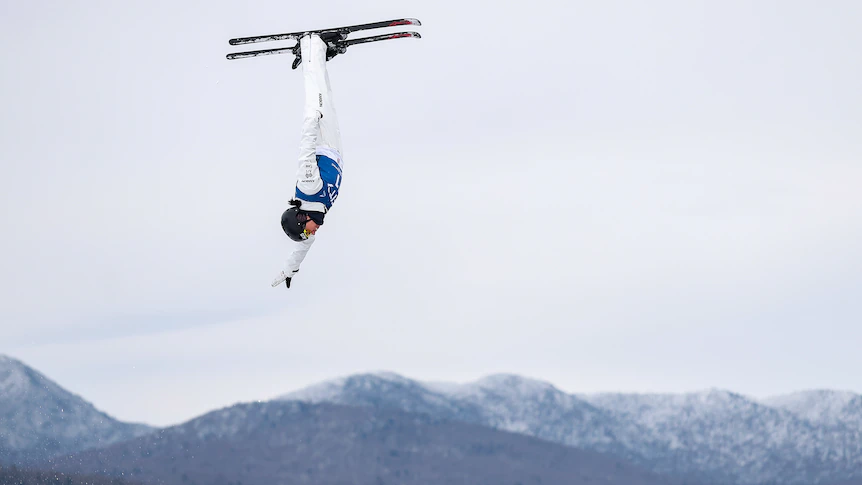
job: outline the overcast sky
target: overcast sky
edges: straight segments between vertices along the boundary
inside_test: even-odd
[[[166,426],[239,401],[267,399],[327,378],[382,369],[423,380],[469,381],[496,372],[514,373],[549,381],[565,391],[685,392],[717,387],[759,397],[814,387],[862,391],[862,142],[862,3],[853,1],[538,1],[496,4],[476,1],[328,0],[312,2],[30,1],[0,3],[0,97],[0,198],[0,353],[20,359],[118,419]],[[344,141],[345,177],[339,198],[291,289],[269,287],[290,249],[278,221],[293,188],[303,103],[302,77],[286,55],[227,62],[228,38],[404,17],[418,17],[422,37],[354,47],[328,64]]]

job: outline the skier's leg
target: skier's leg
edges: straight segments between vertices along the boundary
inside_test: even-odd
[[[338,155],[338,163],[343,166],[343,155],[340,131],[331,88],[326,67],[326,54],[327,46],[318,35],[312,34],[300,39],[300,45],[305,88],[306,104],[305,109],[307,115],[316,111],[320,111],[324,115],[320,121],[320,135],[318,144],[336,151]]]

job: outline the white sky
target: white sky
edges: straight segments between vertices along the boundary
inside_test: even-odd
[[[34,1],[0,3],[0,164],[0,228],[0,352],[20,359],[117,418],[165,426],[238,401],[267,399],[329,377],[383,369],[424,380],[469,381],[499,371],[545,379],[570,392],[623,391],[683,392],[717,386],[757,397],[816,387],[862,391],[862,298],[862,56],[862,3],[851,1],[531,1],[516,5],[471,1],[404,2],[395,0],[290,2]],[[228,38],[403,17],[419,17],[423,39],[358,46],[329,64],[345,147],[345,181],[339,198],[291,291],[268,287],[287,255],[288,243],[277,221],[292,190],[303,104],[302,78],[287,55],[227,62]]]

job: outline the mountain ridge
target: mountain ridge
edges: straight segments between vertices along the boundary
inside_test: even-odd
[[[862,396],[851,392],[823,390],[802,391],[758,400],[727,390],[711,388],[689,393],[620,393],[570,394],[545,381],[511,374],[492,374],[468,383],[422,382],[389,371],[342,376],[278,396],[268,402],[294,401],[392,410],[529,436],[570,447],[609,454],[664,476],[671,474],[715,482],[749,485],[764,483],[800,484],[862,480]],[[153,427],[131,423],[120,423],[19,361],[0,355],[0,462],[31,462],[58,453],[71,453],[110,446],[153,432]]]
[[[320,383],[315,388],[327,390],[314,396],[317,401],[400,409],[415,408],[414,396],[433,393],[440,409],[471,409],[471,413],[448,417],[499,429],[522,433],[570,446],[610,453],[663,474],[672,473],[718,482],[749,484],[775,482],[796,484],[846,480],[862,477],[862,422],[834,420],[808,421],[800,411],[771,406],[737,393],[716,388],[681,394],[629,394],[625,393],[569,394],[546,382],[510,374],[495,374],[466,384],[438,383],[425,384],[396,374],[357,374]],[[301,389],[275,399],[302,399],[308,395]],[[389,376],[396,385],[386,382]],[[409,388],[411,393],[399,392]]]
[[[0,355],[0,463],[28,462],[41,459],[55,453],[83,450],[122,441],[151,432],[153,428],[143,424],[121,422],[100,411],[81,397],[66,390],[34,369],[11,357]]]
[[[588,485],[684,485],[673,477],[663,477],[609,455],[568,447],[524,435],[397,410],[326,403],[314,404],[297,401],[270,401],[239,404],[208,413],[183,424],[164,429],[152,434],[102,449],[55,457],[48,464],[55,470],[72,473],[101,473],[165,485],[226,485],[230,484],[259,485],[371,483],[409,485],[455,484],[488,485],[503,483]]]

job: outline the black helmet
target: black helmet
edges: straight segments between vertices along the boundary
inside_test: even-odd
[[[306,214],[300,211],[297,205],[293,205],[283,213],[281,219],[281,224],[284,231],[289,238],[295,241],[300,242],[306,240],[308,236],[304,233],[305,224],[309,219]]]
[[[281,223],[284,232],[293,240],[299,242],[308,239],[308,235],[305,231],[306,222],[310,220],[315,221],[318,225],[322,225],[325,214],[323,213],[311,211],[306,212],[299,209],[301,202],[295,199],[290,201],[291,207],[282,214]]]

